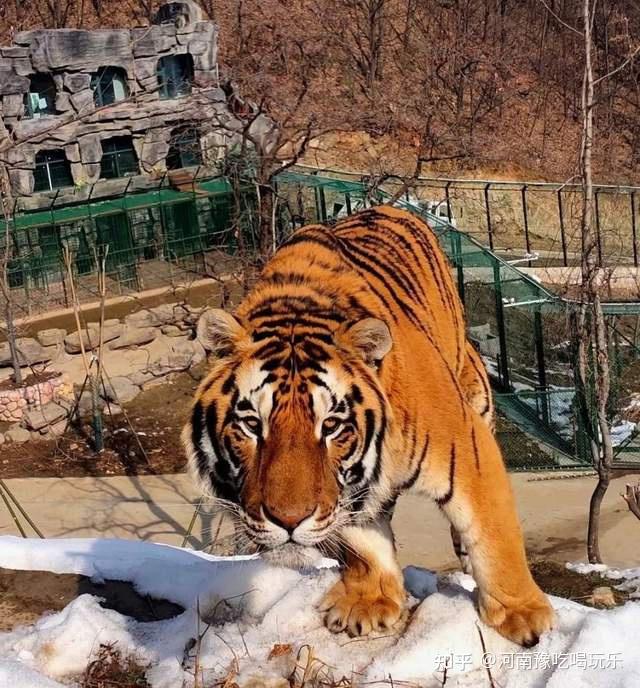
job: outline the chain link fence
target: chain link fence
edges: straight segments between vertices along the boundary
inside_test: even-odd
[[[69,305],[63,251],[70,249],[80,298],[87,302],[97,298],[96,257],[107,248],[108,295],[134,295],[143,290],[171,286],[205,277],[226,278],[249,262],[257,245],[257,196],[252,183],[241,189],[222,178],[200,180],[185,191],[163,187],[87,203],[16,215],[1,238],[12,242],[8,278],[18,312],[31,314]],[[469,337],[482,355],[495,388],[498,413],[498,435],[510,469],[550,469],[583,468],[590,465],[584,424],[576,407],[569,316],[575,304],[553,293],[488,248],[476,236],[456,228],[440,204],[428,205],[406,195],[399,203],[424,216],[436,232],[451,263],[453,275],[466,308]],[[366,206],[388,200],[393,184],[383,187],[348,178],[287,171],[277,176],[274,242],[279,243],[298,227],[315,222],[333,223]],[[640,467],[640,442],[636,425],[640,418],[640,348],[640,302],[605,304],[614,370],[610,415],[619,466]]]

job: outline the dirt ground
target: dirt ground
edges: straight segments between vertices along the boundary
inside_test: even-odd
[[[91,437],[91,427],[87,424],[70,427],[64,435],[56,440],[33,441],[26,444],[5,444],[0,447],[0,478],[39,477],[65,477],[164,474],[182,472],[186,462],[180,442],[180,434],[190,408],[191,400],[200,380],[207,370],[202,364],[188,373],[178,374],[170,380],[144,391],[129,404],[124,405],[124,413],[112,417],[105,411],[105,450],[100,454],[94,453]]]
[[[32,624],[44,614],[59,611],[81,594],[90,594],[101,598],[101,606],[114,610],[143,622],[167,619],[182,613],[183,608],[171,602],[140,595],[129,582],[107,580],[102,584],[95,584],[88,577],[72,574],[58,574],[40,571],[19,571],[0,568],[0,632],[10,630],[19,625]]]
[[[139,595],[129,582],[106,580],[101,584],[93,583],[88,577],[72,574],[58,574],[42,571],[20,571],[0,568],[0,632],[8,631],[18,626],[33,624],[44,614],[60,611],[79,595],[90,594],[101,598],[101,605],[142,622],[147,622],[168,619],[178,615],[184,611],[182,607],[169,601]],[[591,605],[589,598],[595,587],[612,585],[610,580],[604,579],[598,574],[581,575],[567,569],[562,564],[540,559],[531,565],[534,578],[545,592],[584,604]],[[626,595],[615,591],[616,604],[622,604],[628,599]]]

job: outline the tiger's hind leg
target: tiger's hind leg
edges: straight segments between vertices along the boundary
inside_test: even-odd
[[[459,533],[451,523],[450,528],[450,534],[454,551],[460,563],[461,568],[464,573],[469,575],[473,575],[473,572],[470,558],[465,545]]]
[[[460,380],[461,387],[471,407],[475,410],[492,432],[495,432],[495,412],[491,390],[486,369],[478,353],[471,343],[467,340],[465,358]],[[454,551],[459,560],[463,572],[471,576],[473,572],[470,558],[465,544],[453,525],[451,525],[451,538]]]
[[[478,590],[479,611],[482,620],[507,638],[522,645],[530,646],[536,643],[540,635],[553,627],[555,615],[549,601],[533,580],[527,564],[522,532],[518,520],[511,487],[495,437],[476,413],[468,409],[467,418],[452,419],[446,433],[442,433],[429,448],[430,464],[416,486],[425,490],[434,498],[458,533],[468,552]]]
[[[470,405],[483,420],[493,433],[495,430],[495,412],[492,393],[486,368],[479,354],[471,343],[467,340],[465,356],[459,382],[466,398]]]

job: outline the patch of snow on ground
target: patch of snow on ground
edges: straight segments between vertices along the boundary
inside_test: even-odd
[[[636,423],[626,420],[621,420],[611,427],[611,441],[613,446],[617,446],[621,444],[626,440],[632,436],[636,429]]]
[[[620,582],[612,587],[628,593],[631,599],[640,599],[640,567],[625,569],[610,567],[604,564],[568,563],[567,568],[580,574],[587,574],[595,572],[614,581]]]
[[[474,580],[460,572],[441,577],[417,567],[407,567],[404,578],[414,605],[406,629],[361,640],[328,633],[315,606],[339,574],[326,559],[319,568],[303,572],[275,568],[254,557],[221,558],[162,545],[114,540],[26,540],[0,536],[0,567],[86,574],[98,580],[106,578],[131,581],[140,593],[164,598],[185,606],[185,612],[170,620],[142,623],[101,607],[96,597],[82,594],[60,612],[43,616],[36,624],[0,634],[0,685],[15,688],[59,688],[72,682],[95,655],[101,643],[116,643],[123,655],[132,654],[149,667],[147,675],[152,688],[190,688],[195,664],[194,638],[201,637],[198,660],[204,685],[213,685],[234,671],[234,680],[240,687],[257,678],[261,686],[271,680],[281,686],[297,665],[307,663],[309,647],[313,652],[312,669],[337,682],[343,675],[357,684],[407,681],[429,688],[442,685],[446,666],[448,688],[489,686],[486,665],[500,688],[635,688],[640,685],[640,651],[636,640],[640,622],[640,603],[632,602],[613,610],[594,610],[566,600],[551,598],[558,615],[558,627],[532,649],[519,648],[479,622],[474,600]],[[202,617],[215,624],[209,627],[197,615]],[[480,630],[488,653],[482,650]]]

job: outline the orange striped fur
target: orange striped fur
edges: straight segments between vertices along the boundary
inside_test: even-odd
[[[362,211],[331,228],[315,225],[298,230],[274,255],[257,284],[233,314],[213,310],[201,324],[199,337],[218,357],[196,396],[192,416],[183,436],[192,471],[201,484],[233,513],[242,532],[273,560],[302,563],[319,552],[339,557],[345,566],[341,581],[328,593],[322,606],[329,629],[358,635],[393,626],[402,615],[404,595],[401,573],[395,555],[390,520],[397,495],[412,488],[434,499],[448,517],[470,559],[479,590],[481,618],[516,643],[531,644],[552,625],[553,611],[529,573],[509,481],[493,432],[493,407],[485,367],[466,337],[463,309],[446,259],[434,234],[422,220],[403,210],[385,206]]]

